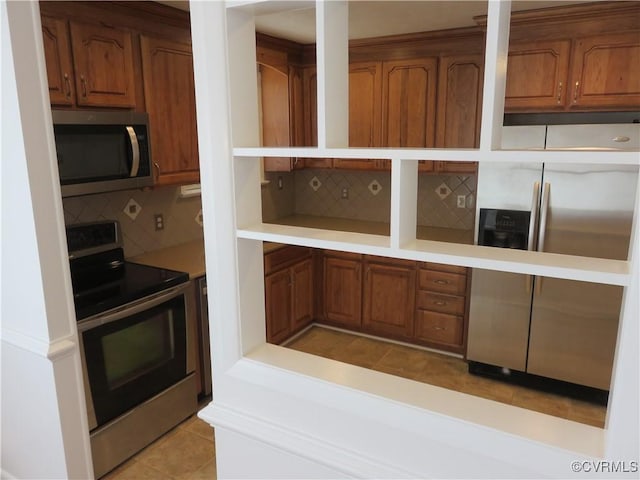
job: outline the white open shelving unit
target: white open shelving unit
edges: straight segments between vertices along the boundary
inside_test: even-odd
[[[637,350],[637,319],[632,317],[637,296],[626,300],[616,363],[607,426],[604,430],[292,351],[265,343],[263,241],[586,281],[637,288],[638,199],[629,262],[416,240],[417,160],[447,160],[452,161],[640,164],[637,152],[500,151],[511,1],[489,1],[480,149],[348,149],[348,6],[342,1],[315,2],[318,81],[318,148],[260,148],[254,15],[308,6],[314,2],[238,1],[232,2],[192,2],[191,9],[198,118],[200,144],[208,278],[212,279],[209,298],[212,323],[214,401],[199,414],[222,432],[232,431],[276,446],[285,452],[338,468],[344,475],[413,476],[427,471],[433,476],[469,475],[474,465],[445,467],[460,449],[494,474],[519,475],[523,473],[569,475],[568,460],[575,457],[600,458],[637,448],[637,438],[623,432],[638,383],[618,366]],[[391,227],[389,236],[333,231],[262,223],[261,201],[261,157],[374,158],[391,159]],[[418,452],[410,460],[387,451],[395,442],[407,447],[410,439],[441,452],[440,458],[426,457]],[[369,428],[384,433],[379,445],[369,445],[366,432]]]

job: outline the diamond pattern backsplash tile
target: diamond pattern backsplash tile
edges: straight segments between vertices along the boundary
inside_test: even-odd
[[[127,257],[203,238],[202,225],[197,221],[202,219],[200,197],[179,198],[179,188],[171,187],[160,187],[150,190],[131,190],[84,196],[63,198],[63,206],[66,225],[107,220],[118,220],[121,226],[124,244],[124,252]],[[154,214],[163,213],[165,228],[159,231],[155,230]],[[132,215],[131,207],[134,203],[137,207]]]
[[[284,188],[279,190],[274,187],[275,181],[263,188],[263,220],[267,221],[295,214],[344,218],[382,222],[390,222],[390,212],[391,176],[389,172],[354,171],[323,169],[302,169],[291,173],[277,174],[284,177]],[[476,176],[420,174],[418,182],[418,194],[417,217],[418,225],[471,230],[474,226]],[[465,208],[457,208],[458,196],[464,196]],[[268,178],[275,180],[276,174],[268,174]],[[342,197],[346,188],[347,198]]]
[[[295,213],[305,215],[324,216],[381,222],[390,222],[390,203],[391,181],[390,172],[369,172],[337,170],[310,169],[295,171]],[[312,185],[314,178],[320,183],[320,187],[314,190]],[[342,197],[346,189],[347,198]]]
[[[423,226],[442,227],[469,230],[474,229],[476,176],[472,175],[433,175],[421,174],[418,179],[418,193],[417,224]],[[465,208],[458,208],[457,203],[459,196],[464,196]]]

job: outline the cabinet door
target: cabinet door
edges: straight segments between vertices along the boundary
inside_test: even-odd
[[[361,323],[362,275],[360,261],[329,257],[325,257],[324,264],[324,282],[325,316],[328,321],[341,324],[347,327],[360,327]]]
[[[146,108],[149,115],[153,158],[159,173],[157,184],[182,183],[197,183],[199,179],[199,167],[195,105],[195,92],[191,46],[167,40],[141,36],[142,59]]]
[[[289,78],[287,73],[275,67],[259,63],[258,73],[260,88],[262,135],[262,145],[268,147],[290,147],[290,122],[289,91]],[[264,171],[290,171],[293,163],[289,157],[264,157]]]
[[[64,20],[43,16],[41,17],[42,25],[44,52],[45,56],[50,99],[51,104],[56,105],[72,105],[74,96],[72,84],[72,74],[73,74],[67,24]]]
[[[135,107],[134,74],[131,33],[127,31],[95,25],[91,25],[71,22],[70,26],[75,72],[75,82],[78,91],[77,98],[78,105],[87,106],[122,107]]]
[[[315,66],[311,67],[305,67],[303,71],[303,88],[304,133],[304,146],[317,146],[317,71]],[[333,159],[327,158],[305,158],[303,162],[304,168],[333,168]]]
[[[570,40],[560,40],[558,41],[542,41],[511,44],[509,48],[506,84],[505,105],[505,111],[542,110],[563,110],[566,102],[568,88],[567,83],[569,63]]]
[[[429,148],[434,147],[436,110],[437,58],[427,58],[423,59],[383,62],[383,130],[382,147],[404,147]]]
[[[291,320],[292,316],[291,307],[291,284],[292,282],[289,269],[285,269],[265,277],[265,297],[266,331],[267,341],[271,343],[277,344],[285,340],[289,335],[291,331]]]
[[[381,144],[381,127],[382,85],[382,62],[364,62],[351,64],[349,68],[349,147],[378,148]]]
[[[305,146],[304,116],[304,85],[302,68],[297,66],[289,66],[289,107],[290,129],[290,142],[292,146]],[[304,162],[296,158],[293,162],[293,168],[298,169],[304,167]]]
[[[571,93],[572,97],[570,103],[571,108],[592,107],[630,109],[640,109],[640,32],[633,33],[602,35],[578,39],[574,44]]]
[[[308,259],[291,267],[292,287],[292,310],[291,327],[293,331],[296,331],[312,322],[313,312],[313,273],[312,260]]]
[[[467,55],[463,56],[450,56],[441,58],[439,70],[437,124],[435,147],[440,148],[477,148],[479,144],[482,98],[483,68],[483,55]],[[443,173],[476,173],[476,162],[436,162],[436,171]]]
[[[413,333],[414,303],[415,293],[415,270],[411,268],[374,264],[365,264],[363,327],[369,332],[406,337],[411,337]]]

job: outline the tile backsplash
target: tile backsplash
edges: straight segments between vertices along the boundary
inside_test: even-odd
[[[158,187],[153,189],[143,190],[130,190],[67,198],[62,199],[66,225],[106,220],[116,220],[120,222],[123,238],[125,255],[129,257],[155,250],[203,238],[201,200],[199,196],[188,198],[179,198],[180,189],[175,187]],[[156,215],[162,214],[164,227],[162,230],[156,230]]]
[[[269,184],[263,188],[262,200],[263,204],[263,220],[267,222],[294,214],[344,218],[380,222],[390,222],[390,208],[391,178],[390,172],[379,171],[356,171],[329,169],[305,169],[287,173],[268,173]],[[476,177],[472,175],[442,175],[420,174],[418,181],[417,225],[471,230],[474,226]],[[282,188],[278,188],[278,178],[282,179]],[[464,206],[458,206],[459,199]]]

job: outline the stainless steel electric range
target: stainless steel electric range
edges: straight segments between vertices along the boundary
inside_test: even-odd
[[[194,331],[195,298],[187,273],[136,264],[125,260],[119,225],[116,220],[67,226],[67,232],[70,266],[83,371],[95,477],[99,478],[175,426],[197,410],[194,348],[195,344]]]

